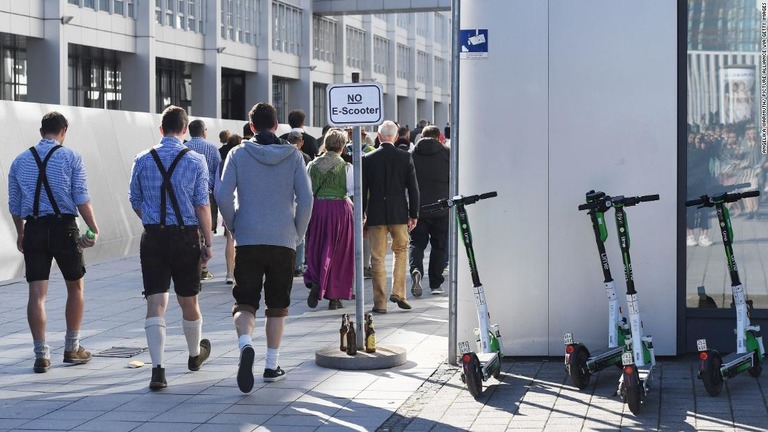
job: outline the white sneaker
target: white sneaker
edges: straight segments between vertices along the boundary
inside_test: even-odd
[[[702,235],[699,237],[698,244],[701,246],[709,246],[713,244],[713,243],[706,235]]]
[[[697,246],[698,243],[693,235],[689,235],[688,234],[686,243],[688,247],[692,246]]]

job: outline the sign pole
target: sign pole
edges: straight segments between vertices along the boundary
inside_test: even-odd
[[[460,0],[452,0],[452,51],[450,111],[451,140],[450,145],[450,182],[449,189],[451,197],[458,195],[459,153],[459,106],[460,86],[459,82],[460,76],[460,44],[459,35],[461,27],[460,16]],[[448,330],[448,363],[454,366],[458,364],[457,335],[458,308],[457,271],[458,248],[457,221],[455,215],[455,209],[451,209],[449,219],[449,273],[448,282],[449,306],[448,319],[449,323]]]
[[[358,347],[364,347],[364,292],[363,257],[363,225],[362,196],[362,149],[360,143],[360,126],[353,126],[353,164],[354,186],[354,238],[355,242],[354,246],[355,264],[355,293],[356,313],[355,328]],[[360,77],[359,72],[352,72],[352,83],[359,83]]]

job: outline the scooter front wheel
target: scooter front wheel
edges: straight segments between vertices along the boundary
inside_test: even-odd
[[[724,381],[721,373],[722,359],[719,353],[715,351],[706,351],[706,358],[701,361],[700,376],[707,392],[712,396],[717,396],[721,393]]]
[[[472,353],[467,353],[462,356],[463,370],[468,390],[473,397],[478,398],[482,393],[482,373],[480,369],[480,363],[476,354]]]
[[[625,366],[622,387],[623,396],[631,412],[636,415],[640,412],[643,391],[636,366]]]
[[[578,389],[582,390],[590,384],[591,374],[587,364],[590,354],[587,348],[582,343],[574,346],[573,352],[569,356],[569,374],[573,383]]]

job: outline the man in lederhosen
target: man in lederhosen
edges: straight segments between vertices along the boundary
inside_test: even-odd
[[[160,131],[163,136],[159,144],[138,154],[134,160],[129,188],[129,197],[132,207],[145,226],[140,245],[140,254],[144,291],[147,302],[145,329],[150,355],[153,365],[150,389],[155,390],[167,387],[163,359],[166,333],[165,312],[168,305],[171,279],[183,314],[182,326],[189,350],[188,368],[196,372],[210,355],[211,345],[209,339],[202,339],[202,315],[198,304],[201,268],[211,257],[212,232],[208,188],[208,169],[205,158],[182,144],[182,139],[187,130],[188,117],[184,109],[171,105],[163,111]],[[201,246],[201,234],[205,240]]]
[[[66,118],[58,112],[49,112],[42,117],[40,132],[42,139],[37,145],[22,153],[12,163],[9,174],[9,208],[17,233],[17,249],[24,254],[26,277],[29,284],[28,320],[33,338],[35,355],[34,372],[45,373],[50,367],[50,349],[46,342],[46,316],[45,305],[52,259],[55,259],[65,281],[68,293],[65,311],[66,325],[64,363],[82,364],[91,360],[91,353],[78,343],[84,308],[84,282],[85,266],[81,248],[93,246],[98,238],[98,229],[87,189],[86,172],[81,156],[71,149],[62,146],[69,126]],[[80,235],[76,219],[79,211],[93,234],[92,238]]]

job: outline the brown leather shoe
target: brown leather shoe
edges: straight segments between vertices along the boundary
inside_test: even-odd
[[[389,300],[397,304],[401,309],[405,309],[408,310],[412,308],[410,304],[404,299],[400,299],[400,298],[394,295],[391,295]]]
[[[78,346],[78,349],[75,351],[65,351],[63,361],[66,363],[78,364],[82,364],[86,363],[91,360],[92,357],[90,352],[86,350],[83,346]]]
[[[33,369],[35,373],[44,373],[48,371],[50,367],[51,363],[49,359],[41,358],[36,358],[34,364]]]

